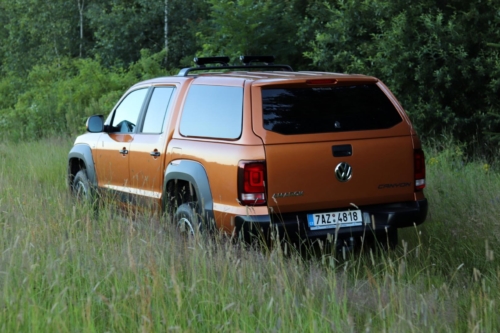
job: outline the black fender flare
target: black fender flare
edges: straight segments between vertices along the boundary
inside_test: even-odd
[[[207,174],[205,169],[201,163],[190,160],[176,160],[170,163],[169,163],[165,171],[164,180],[164,193],[162,201],[163,207],[166,207],[167,193],[167,184],[172,180],[182,180],[191,183],[198,199],[202,213],[207,221],[214,222],[213,203],[213,199]]]
[[[68,175],[67,181],[70,186],[72,182],[72,172],[71,168],[73,164],[71,160],[79,160],[83,161],[86,169],[88,181],[94,186],[97,187],[97,180],[93,158],[92,153],[90,146],[83,144],[78,144],[73,146],[68,155]]]

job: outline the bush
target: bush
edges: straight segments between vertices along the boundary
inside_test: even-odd
[[[309,14],[299,32],[302,42],[307,44],[311,50],[305,53],[322,70],[363,73],[376,76],[386,83],[404,105],[422,136],[434,136],[449,130],[459,140],[473,144],[468,147],[490,152],[495,149],[489,145],[495,137],[492,133],[500,132],[500,98],[500,67],[498,42],[500,38],[500,19],[497,2],[474,1],[470,2],[450,1],[445,3],[428,1],[410,2],[392,2],[383,0],[371,1],[348,0],[334,4],[317,1],[309,5]]]
[[[29,73],[27,78],[23,81],[15,76],[9,76],[0,82],[0,95],[13,98],[0,104],[0,130],[6,138],[31,140],[52,135],[72,135],[83,132],[86,118],[93,114],[108,114],[125,90],[138,81],[167,73],[161,67],[160,63],[164,57],[164,52],[150,54],[147,50],[143,50],[141,59],[127,69],[103,67],[98,59],[65,59],[50,65],[43,65],[35,66]],[[12,88],[10,82],[16,83]]]

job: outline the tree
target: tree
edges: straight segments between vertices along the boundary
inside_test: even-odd
[[[83,54],[83,50],[84,30],[84,16],[85,0],[77,0],[77,3],[79,15],[80,38],[79,58],[80,57],[81,58]]]
[[[324,70],[346,72],[355,72],[377,76],[385,82],[402,102],[424,137],[450,131],[461,141],[470,141],[474,138],[483,143],[488,139],[487,132],[498,132],[499,121],[489,114],[499,114],[500,102],[500,65],[498,61],[499,50],[488,45],[500,41],[500,16],[496,15],[499,1],[482,1],[464,2],[460,1],[434,2],[425,0],[416,2],[410,1],[393,2],[385,0],[366,1],[346,0],[331,4],[320,1],[313,1],[308,8],[308,15],[301,30],[301,41],[309,46],[306,55],[315,65]]]
[[[44,1],[40,0],[14,0],[2,2],[2,10],[5,22],[4,27],[4,35],[1,46],[4,56],[3,68],[7,70],[26,73],[35,63],[48,63],[66,56],[74,56],[78,54],[78,43],[75,34],[77,23],[78,11],[74,3],[61,0]]]
[[[288,63],[294,65],[301,66],[304,62],[301,48],[295,45],[296,34],[298,25],[302,18],[303,1],[284,0],[279,2],[268,0],[208,0],[211,6],[210,19],[201,31],[197,33],[198,39],[203,48],[202,54],[207,56],[226,55],[233,59],[237,59],[241,55],[275,55],[278,62]]]
[[[149,49],[153,52],[158,52],[163,49],[168,49],[168,67],[176,67],[186,55],[192,58],[197,48],[193,26],[193,22],[203,21],[206,11],[204,1],[200,0],[189,1],[175,0],[164,1],[150,0],[129,0],[109,1],[95,2],[89,6],[86,15],[90,22],[90,27],[93,32],[94,45],[93,53],[101,58],[104,64],[121,66],[129,64],[139,59],[140,49]]]

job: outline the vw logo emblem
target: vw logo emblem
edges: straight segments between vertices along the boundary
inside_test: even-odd
[[[351,178],[352,174],[352,170],[351,166],[347,163],[345,162],[341,162],[336,166],[335,171],[336,178],[341,182],[345,182],[349,180]]]

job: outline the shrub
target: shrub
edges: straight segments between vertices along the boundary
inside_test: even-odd
[[[320,69],[347,72],[357,72],[376,76],[386,83],[404,105],[420,132],[425,136],[434,136],[449,130],[459,140],[473,144],[468,146],[491,152],[492,147],[488,145],[495,136],[490,134],[500,132],[500,78],[500,67],[498,42],[500,38],[500,17],[496,3],[480,1],[465,2],[457,1],[438,2],[426,1],[412,2],[408,1],[396,2],[381,0],[371,1],[347,0],[333,4],[317,1],[309,5],[309,13],[299,33],[302,39],[311,49],[305,53]]]
[[[82,132],[87,117],[93,114],[108,114],[125,90],[140,79],[145,79],[165,73],[160,64],[164,56],[164,52],[153,54],[143,49],[141,59],[127,69],[119,68],[104,68],[99,59],[64,59],[50,65],[38,65],[31,70],[24,81],[15,76],[9,77],[0,82],[0,95],[13,98],[0,104],[0,129],[6,138],[31,140],[51,135],[71,135]],[[10,82],[16,83],[13,87]]]

